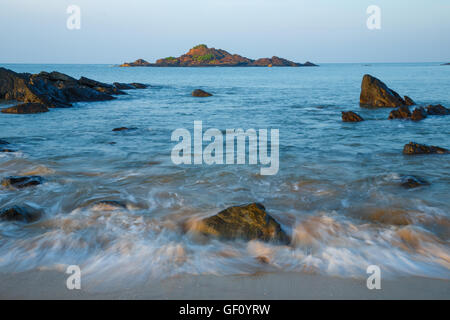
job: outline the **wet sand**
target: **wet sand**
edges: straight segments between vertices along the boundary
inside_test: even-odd
[[[397,299],[450,299],[450,281],[444,280],[414,277],[391,280],[381,280],[381,290],[367,290],[365,279],[350,279],[293,273],[228,276],[181,276],[159,281],[153,281],[131,288],[111,289],[92,287],[82,282],[82,290],[67,290],[66,285],[67,275],[61,272],[53,271],[31,271],[20,273],[8,274],[0,273],[0,299],[163,299],[225,300],[254,299],[268,300],[285,299],[289,300],[306,299]]]

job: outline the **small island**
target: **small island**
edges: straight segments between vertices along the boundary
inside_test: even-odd
[[[155,64],[142,59],[139,59],[134,62],[124,63],[119,66],[122,67],[209,67],[213,66],[224,67],[302,67],[317,66],[316,64],[309,62],[302,64],[294,62],[281,58],[275,56],[271,58],[263,58],[255,60],[244,57],[236,54],[231,54],[223,49],[208,48],[207,45],[202,44],[194,47],[184,54],[179,57],[169,57],[157,60]]]

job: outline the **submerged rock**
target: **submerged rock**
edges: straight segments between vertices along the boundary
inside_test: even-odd
[[[197,89],[192,92],[192,96],[197,97],[209,97],[213,95],[205,91],[200,89]]]
[[[362,105],[370,106],[375,107],[396,107],[403,106],[407,104],[401,97],[398,93],[391,89],[387,87],[387,85],[378,79],[370,75],[366,74],[363,78],[361,86],[360,103]]]
[[[28,207],[24,207],[14,206],[13,207],[5,208],[0,210],[0,220],[13,221],[27,222],[28,223],[36,221],[40,218],[42,214],[40,211]]]
[[[426,111],[428,115],[450,115],[450,109],[447,108],[439,104],[437,105],[430,105],[426,107]]]
[[[279,243],[288,244],[290,240],[277,221],[272,218],[266,211],[263,205],[256,203],[251,204],[231,207],[226,209],[211,217],[202,220],[199,229],[201,233],[218,237],[224,239],[231,240],[235,239],[252,240],[271,241]]]
[[[27,187],[34,186],[42,184],[43,180],[43,178],[39,176],[11,176],[3,179],[1,183],[3,187],[13,187],[19,189],[21,189]]]
[[[426,117],[427,119],[427,114],[426,110],[422,107],[419,107],[414,110],[411,116],[411,120],[414,121],[420,121],[425,119]]]
[[[31,114],[48,112],[49,110],[45,105],[38,103],[23,103],[25,104],[20,104],[12,107],[6,108],[1,110],[2,113],[17,114]]]
[[[125,203],[120,201],[112,200],[104,200],[96,202],[93,206],[94,211],[95,210],[102,211],[112,211],[120,209],[126,209],[127,207]]]
[[[396,119],[408,119],[411,117],[411,113],[408,107],[406,106],[402,106],[397,109],[391,111],[388,118],[389,120]]]
[[[360,116],[354,112],[350,111],[346,112],[342,112],[342,118],[343,122],[360,122],[365,120]]]
[[[428,154],[445,154],[449,153],[449,150],[440,147],[434,146],[429,146],[413,142],[409,142],[411,143],[405,145],[403,150],[403,154],[409,155]]]
[[[124,127],[118,127],[120,128],[115,128],[111,131],[116,132],[124,131],[133,130],[137,130],[137,128],[133,127],[132,128]]]
[[[418,177],[414,176],[405,176],[400,179],[402,180],[401,185],[402,186],[405,188],[410,189],[428,185],[430,184],[426,181]]]
[[[1,140],[0,138],[0,145],[9,145],[9,142],[8,142],[4,140]]]
[[[140,83],[131,83],[131,87],[132,86],[136,89],[145,89],[149,87],[149,85]]]

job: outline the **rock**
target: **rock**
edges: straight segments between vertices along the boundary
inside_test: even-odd
[[[446,154],[450,152],[447,149],[435,146],[430,146],[419,144],[414,142],[410,142],[410,143],[405,145],[403,150],[403,154],[408,155],[429,154]]]
[[[347,111],[349,112],[342,112],[342,118],[343,122],[360,122],[365,120],[362,117],[355,113],[351,111]]]
[[[42,184],[43,180],[43,178],[39,176],[11,176],[3,179],[1,183],[3,187],[13,187],[19,189]]]
[[[133,128],[123,127],[118,127],[120,128],[115,128],[111,131],[117,132],[131,130],[137,130],[137,128],[131,127]]]
[[[200,89],[197,89],[192,92],[192,96],[197,97],[209,97],[213,95],[209,93]]]
[[[140,83],[131,83],[131,87],[132,86],[136,89],[145,89],[149,87],[148,85]]]
[[[412,106],[417,104],[410,98],[411,97],[406,96],[404,96],[404,100],[406,105],[408,106]]]
[[[115,99],[112,95],[100,92],[89,86],[95,83],[95,87],[111,86],[85,78],[82,78],[78,81],[71,77],[57,72],[48,73],[42,72],[38,74],[18,73],[12,71],[4,68],[0,68],[0,99],[20,101],[26,103],[30,103],[41,104],[49,108],[64,107],[71,107],[73,102],[105,101]]]
[[[113,200],[103,200],[95,203],[93,207],[94,210],[103,211],[112,211],[120,209],[126,209],[127,207],[125,203],[119,201]]]
[[[129,63],[125,63],[119,66],[122,67],[134,67],[145,66],[149,66],[152,64],[142,59],[139,59],[134,62]]]
[[[2,113],[17,114],[31,114],[48,112],[49,110],[45,105],[38,103],[23,103],[25,104],[20,104],[12,107],[6,108],[1,110]]]
[[[231,54],[223,49],[208,48],[208,46],[201,44],[192,48],[186,53],[178,57],[169,57],[157,60],[156,63],[150,63],[142,59],[139,59],[134,62],[126,63],[119,66],[124,67],[199,67],[212,66],[227,67],[231,66],[238,67],[258,67],[277,66],[290,67],[315,66],[315,64],[308,62],[302,65],[302,64],[294,62],[281,58],[275,56],[271,58],[264,58],[255,60],[244,57],[237,54]]]
[[[450,66],[450,63],[445,63],[443,64],[441,65],[443,66]]]
[[[439,104],[437,105],[430,105],[426,107],[426,111],[428,115],[448,115],[450,114],[450,110]]]
[[[389,116],[388,118],[389,120],[396,119],[410,119],[411,117],[411,113],[408,106],[402,106],[397,109],[391,111]]]
[[[306,62],[301,66],[310,67],[316,67],[320,66],[311,62],[308,61]]]
[[[393,90],[389,88],[382,82],[378,79],[370,75],[366,74],[363,78],[361,87],[360,102],[361,106],[384,107],[392,107],[392,108],[406,105],[406,102],[402,99],[398,93]]]
[[[410,189],[428,185],[430,184],[426,181],[418,177],[414,176],[405,176],[400,179],[402,180],[401,185],[402,186],[405,188]]]
[[[39,211],[28,207],[24,207],[14,206],[13,207],[5,208],[0,210],[0,220],[13,221],[27,222],[28,223],[37,221],[42,215],[43,214]]]
[[[4,148],[2,148],[1,150],[0,148],[0,152],[5,153],[11,153],[16,152],[16,150]]]
[[[116,82],[112,84],[118,89],[121,90],[131,90],[136,88],[130,84],[124,83],[120,83]]]
[[[79,84],[85,86],[92,88],[100,87],[103,88],[113,88],[113,86],[109,84],[104,83],[94,80],[85,77],[81,77],[78,81]]]
[[[93,87],[93,89],[99,92],[111,95],[126,95],[127,93],[122,91],[115,87]]]
[[[264,206],[256,203],[247,205],[230,207],[211,217],[202,220],[199,231],[204,234],[218,237],[224,239],[231,240],[235,239],[252,240],[271,241],[284,244],[288,244],[290,240],[279,224],[266,212]]]
[[[9,142],[8,142],[4,140],[1,140],[0,138],[0,145],[9,145]]]
[[[414,121],[419,121],[423,120],[427,117],[427,113],[425,109],[423,107],[419,107],[414,110],[411,116],[411,120]]]

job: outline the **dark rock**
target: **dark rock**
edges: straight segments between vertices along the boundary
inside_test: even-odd
[[[149,87],[148,85],[140,83],[131,83],[131,87],[132,86],[136,89],[145,89]]]
[[[445,63],[443,64],[441,65],[443,66],[450,66],[450,63]]]
[[[43,180],[43,178],[39,176],[11,176],[3,179],[1,183],[3,187],[13,187],[19,189],[21,189],[27,187],[34,186],[42,184]]]
[[[450,109],[448,109],[445,107],[439,104],[437,105],[430,105],[426,107],[427,114],[430,115],[450,115]]]
[[[49,110],[45,105],[38,103],[23,103],[25,104],[20,104],[12,107],[6,108],[1,110],[2,113],[17,114],[31,114],[48,112]]]
[[[111,95],[97,91],[90,86],[100,87],[111,86],[87,78],[83,78],[77,81],[73,78],[57,72],[48,73],[42,72],[38,74],[18,73],[12,71],[4,68],[0,68],[0,99],[20,101],[26,103],[32,103],[41,104],[49,108],[62,107],[71,107],[73,102],[105,101],[115,99]]]
[[[42,213],[39,211],[32,208],[26,207],[12,206],[14,207],[5,208],[0,210],[0,220],[13,221],[27,222],[28,223],[36,221],[41,217]]]
[[[278,223],[266,212],[264,206],[253,202],[252,204],[227,208],[216,215],[202,220],[201,226],[199,231],[204,234],[218,237],[224,239],[231,240],[235,239],[252,240],[271,241],[286,244],[290,242],[289,238]]]
[[[409,155],[428,154],[446,154],[450,152],[447,149],[435,146],[430,146],[419,144],[414,142],[410,142],[410,143],[405,145],[403,150],[403,154]]]
[[[130,84],[124,83],[120,83],[116,82],[112,84],[118,89],[121,90],[131,90],[136,88]]]
[[[311,62],[308,61],[306,62],[301,66],[310,67],[316,67],[320,66]]]
[[[402,106],[397,109],[391,111],[389,116],[388,118],[389,120],[396,119],[410,119],[411,117],[411,113],[408,106]]]
[[[412,106],[417,104],[410,98],[411,97],[406,96],[404,96],[404,100],[406,105],[408,106]]]
[[[349,112],[342,112],[342,120],[345,122],[357,122],[364,121],[364,119],[362,117],[355,113],[351,111],[347,111]]]
[[[113,87],[93,87],[93,89],[99,92],[111,95],[126,95],[127,93],[118,89],[119,88]]]
[[[113,88],[113,86],[109,84],[104,83],[94,80],[85,77],[81,77],[78,81],[79,84],[82,85],[92,88],[100,87],[105,88]]]
[[[12,153],[17,151],[15,150],[4,148],[2,148],[1,150],[0,148],[0,152],[5,153]]]
[[[405,188],[410,189],[428,185],[430,184],[426,181],[418,177],[414,176],[405,176],[400,179],[402,180],[401,185],[402,186]]]
[[[387,87],[383,82],[376,78],[370,75],[366,74],[363,78],[361,87],[360,102],[361,106],[384,107],[392,107],[392,108],[406,105],[406,103],[397,92]]]
[[[147,66],[151,66],[151,63],[148,62],[143,59],[139,59],[135,61],[130,63],[125,63],[119,66],[122,67],[130,67]]]
[[[115,128],[111,131],[117,132],[122,131],[133,130],[137,130],[137,128],[131,127],[133,128],[123,127],[118,127],[120,128]]]
[[[9,142],[8,142],[4,140],[1,140],[0,138],[0,145],[9,145]]]
[[[427,117],[427,113],[425,109],[423,107],[419,107],[414,110],[411,116],[411,120],[414,121],[419,121],[423,120]]]
[[[200,89],[197,89],[192,92],[192,96],[197,97],[209,97],[213,95],[209,93]]]

